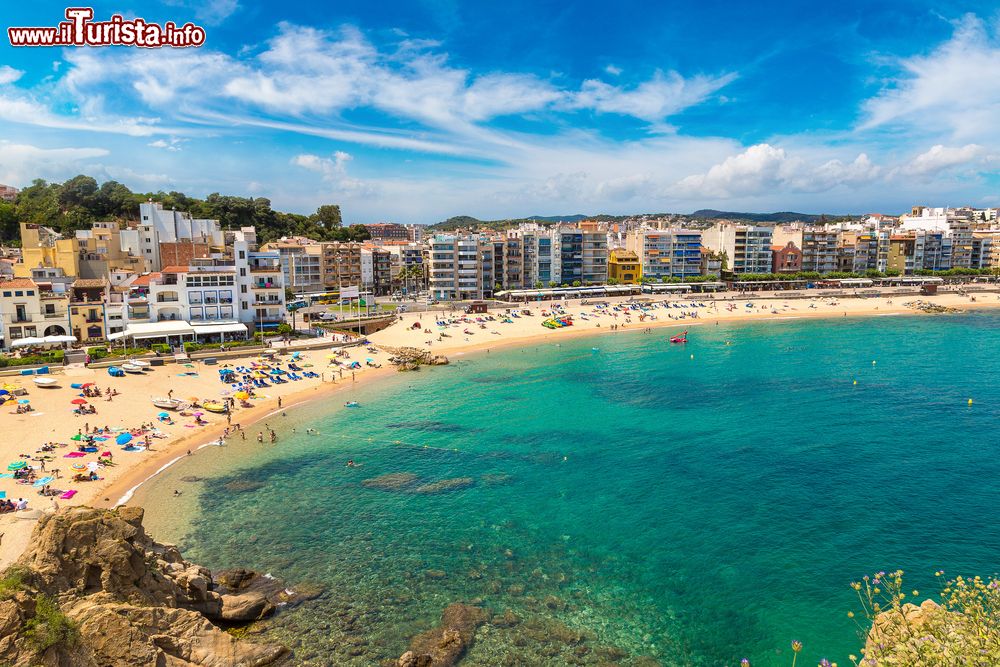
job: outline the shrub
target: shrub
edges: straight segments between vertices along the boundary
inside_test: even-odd
[[[0,600],[10,599],[17,592],[24,590],[25,584],[25,575],[24,571],[16,567],[12,567],[6,571],[0,579]]]
[[[39,652],[43,652],[50,648],[59,644],[74,644],[78,637],[78,630],[76,626],[59,608],[54,599],[41,593],[36,599],[35,612],[34,616],[26,623],[25,636],[33,647]]]

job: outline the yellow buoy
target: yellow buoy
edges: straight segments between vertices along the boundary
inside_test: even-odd
[[[853,386],[854,384],[856,387],[857,383],[857,380],[854,380],[853,382]]]
[[[970,407],[973,403],[973,399],[969,398],[968,400],[968,404]]]

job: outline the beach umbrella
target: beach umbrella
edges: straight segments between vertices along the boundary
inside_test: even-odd
[[[83,435],[79,433],[73,436],[72,436],[71,440],[78,441],[80,441],[84,439]]]
[[[8,471],[13,471],[20,470],[28,466],[25,461],[16,461],[9,464],[7,468]]]
[[[169,414],[166,412],[161,412],[156,416],[159,418],[164,418],[164,419],[169,417]]]
[[[112,455],[113,454],[109,451],[106,451],[100,454],[101,457],[111,457]]]
[[[195,412],[191,414],[194,416],[197,417],[203,416],[204,413],[202,412]]]
[[[92,386],[94,386],[95,383],[91,382],[89,382],[81,385],[81,388],[88,388]]]
[[[5,390],[0,390],[0,396],[7,395],[11,394],[10,393],[9,391]]]
[[[21,399],[17,401],[18,403],[23,405],[31,403],[29,399]]]
[[[239,391],[235,393],[234,397],[241,400],[245,400],[249,398],[249,393],[245,391]]]
[[[78,405],[83,405],[88,403],[88,401],[82,398],[76,398],[71,401],[71,404]]]
[[[129,433],[121,433],[115,438],[115,442],[119,445],[123,445],[127,444],[132,440],[133,436]]]

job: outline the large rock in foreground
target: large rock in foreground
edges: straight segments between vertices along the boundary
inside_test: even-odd
[[[70,508],[39,520],[30,547],[7,573],[0,591],[0,610],[0,663],[19,667],[38,664],[89,667],[125,667],[155,665],[178,667],[266,666],[280,663],[288,653],[284,647],[254,644],[236,639],[209,621],[250,621],[274,611],[275,603],[267,592],[246,586],[230,594],[220,594],[209,570],[185,561],[175,547],[154,542],[143,530],[141,508],[100,509]],[[244,577],[252,582],[257,575]]]

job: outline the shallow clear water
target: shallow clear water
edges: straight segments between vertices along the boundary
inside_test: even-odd
[[[523,620],[513,628],[490,627],[480,633],[467,664],[586,664],[648,656],[666,665],[734,665],[745,655],[756,665],[788,665],[791,639],[805,642],[800,664],[814,664],[824,656],[843,664],[858,647],[849,582],[869,571],[902,567],[912,587],[931,590],[934,570],[987,574],[995,570],[1000,528],[993,516],[997,495],[1000,316],[971,315],[800,321],[692,328],[687,346],[666,344],[667,333],[622,333],[454,359],[453,365],[396,377],[350,394],[362,407],[342,409],[345,395],[270,419],[281,437],[276,447],[242,444],[200,452],[139,492],[154,535],[179,542],[189,558],[213,567],[242,565],[326,586],[325,596],[280,616],[266,634],[291,644],[306,664],[373,664],[404,652],[410,636],[434,626],[443,607],[454,601],[477,601],[498,612],[510,609]],[[411,473],[417,479],[401,490],[367,488],[362,481],[390,473]],[[462,477],[461,488],[436,492],[421,485]],[[209,478],[200,482],[179,481],[192,474]]]

